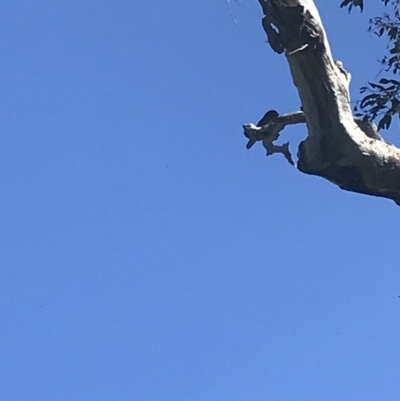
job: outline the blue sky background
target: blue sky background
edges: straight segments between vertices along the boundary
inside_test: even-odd
[[[241,126],[258,120],[271,107],[283,113],[299,109],[299,101],[284,58],[270,51],[261,28],[261,9],[254,0],[231,1],[231,11],[227,0],[155,2],[148,1],[18,0],[0,2],[0,132],[0,263],[0,398],[18,401],[182,401],[307,401],[400,400],[400,249],[400,208],[390,201],[348,193],[319,178],[302,175],[279,155],[267,159],[261,144],[247,152]],[[378,59],[386,44],[366,33],[368,17],[381,10],[381,1],[366,1],[366,12],[349,14],[335,1],[317,1],[335,55],[353,75],[352,97],[358,97],[358,88],[379,73]],[[293,153],[306,132],[304,125],[286,131],[281,140],[291,140]],[[386,138],[398,144],[400,132],[397,120]]]

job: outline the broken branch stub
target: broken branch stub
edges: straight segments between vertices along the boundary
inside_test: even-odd
[[[267,154],[282,153],[291,164],[293,163],[287,144],[280,146],[274,144],[282,130],[289,124],[307,123],[308,137],[299,144],[297,168],[303,173],[320,176],[349,191],[392,199],[400,205],[400,149],[384,141],[372,122],[354,119],[350,105],[349,86],[351,76],[344,68],[342,63],[333,59],[328,40],[317,9],[312,0],[258,0],[262,7],[264,15],[262,24],[271,48],[279,54],[284,53],[289,65],[293,81],[298,91],[302,107],[302,111],[281,115],[272,113],[273,119],[261,120],[259,126],[249,124],[244,126],[245,135],[249,138],[248,149],[257,141],[261,141],[267,150]]]

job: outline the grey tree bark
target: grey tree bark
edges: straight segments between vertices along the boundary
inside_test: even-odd
[[[294,83],[297,88],[302,106],[300,111],[281,115],[272,110],[266,114],[257,125],[251,124],[243,126],[245,135],[249,139],[248,148],[258,141],[262,141],[267,150],[267,154],[282,153],[290,163],[294,165],[287,143],[280,146],[274,144],[281,131],[289,124],[305,123],[308,130],[308,137],[299,145],[297,167],[301,172],[322,177],[337,185],[344,190],[391,199],[400,205],[400,149],[384,141],[372,122],[354,119],[351,108],[349,93],[350,74],[343,68],[342,63],[333,59],[327,37],[317,9],[313,0],[258,0],[264,13],[262,24],[271,48],[277,53],[286,57]]]

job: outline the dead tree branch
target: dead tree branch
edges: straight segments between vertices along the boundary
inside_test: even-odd
[[[271,48],[279,54],[284,54],[288,62],[293,80],[298,91],[303,111],[281,115],[274,112],[257,126],[250,124],[244,126],[245,135],[249,138],[248,149],[257,141],[261,141],[267,150],[267,154],[282,153],[292,165],[293,163],[287,144],[280,146],[274,144],[281,131],[289,124],[307,123],[308,137],[299,145],[297,167],[301,172],[322,177],[337,185],[344,190],[391,199],[400,205],[400,149],[384,141],[373,123],[354,119],[350,104],[349,88],[350,74],[343,68],[343,64],[333,59],[327,37],[318,12],[313,0],[258,0],[264,13],[263,24]]]

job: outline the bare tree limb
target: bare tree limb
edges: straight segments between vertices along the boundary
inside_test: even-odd
[[[262,141],[263,145],[267,151],[267,155],[271,155],[277,153],[282,153],[291,165],[295,165],[289,150],[289,142],[282,145],[275,145],[273,142],[279,138],[280,133],[286,126],[306,122],[305,115],[302,111],[287,114],[279,116],[275,110],[271,110],[265,114],[265,115],[256,126],[253,124],[244,125],[244,134],[249,140],[246,146],[248,150],[258,141]],[[267,118],[271,111],[274,116],[273,118]]]
[[[244,126],[245,135],[249,138],[248,149],[257,141],[262,141],[268,154],[281,153],[293,164],[287,145],[279,146],[273,143],[285,127],[290,124],[306,123],[308,136],[299,146],[297,167],[301,172],[322,177],[334,183],[344,190],[392,199],[400,205],[400,149],[384,141],[372,122],[353,119],[350,103],[349,89],[350,75],[344,68],[342,63],[333,59],[328,40],[317,9],[313,0],[258,0],[264,12],[263,25],[271,48],[279,54],[284,53],[289,65],[294,84],[297,87],[303,111],[276,116],[260,127],[250,124]]]

